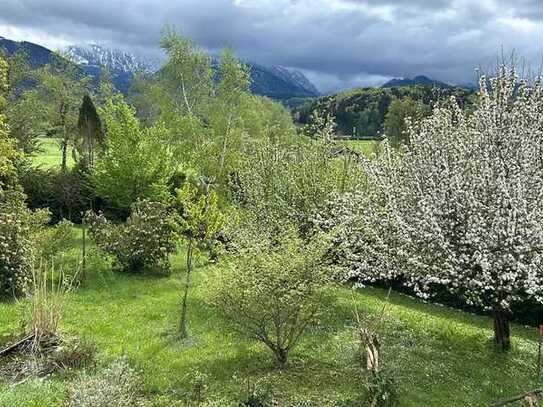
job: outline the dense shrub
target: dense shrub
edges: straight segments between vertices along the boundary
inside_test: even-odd
[[[7,297],[21,294],[30,282],[32,261],[34,257],[32,235],[36,226],[47,221],[48,215],[44,210],[34,213],[26,208],[24,201],[24,196],[19,190],[0,191],[0,297]]]
[[[306,229],[312,217],[322,204],[340,191],[350,190],[356,186],[360,178],[357,166],[349,164],[348,157],[337,156],[334,152],[337,147],[332,140],[334,129],[331,120],[321,119],[316,127],[309,131],[317,140],[301,139],[288,142],[273,140],[264,140],[253,144],[239,170],[231,179],[231,184],[235,201],[262,227],[272,230],[285,221],[295,225],[302,231]]]
[[[231,267],[227,267],[209,279],[210,301],[217,311],[230,321],[236,330],[247,336],[258,340],[272,350],[279,364],[286,364],[289,353],[296,345],[308,326],[314,321],[321,307],[327,298],[325,286],[329,280],[328,270],[322,265],[322,257],[325,251],[324,239],[320,238],[308,243],[304,242],[290,229],[272,239],[251,238],[251,246],[241,247]]]
[[[91,233],[99,248],[115,258],[117,268],[123,271],[139,272],[144,271],[152,271],[160,273],[168,273],[170,269],[169,256],[176,249],[174,229],[171,218],[171,214],[167,206],[161,203],[144,200],[140,200],[133,205],[131,214],[126,223],[117,225],[109,222],[103,214],[87,213],[86,218]]]
[[[62,219],[67,219],[74,222],[80,222],[83,213],[92,208],[96,198],[94,187],[87,172],[79,166],[63,171],[52,169],[43,169],[29,166],[22,169],[20,177],[20,181],[27,197],[27,205],[32,209],[48,208],[52,214],[51,221],[56,223]]]
[[[49,262],[48,260],[52,259],[57,255],[65,252],[72,248],[74,237],[74,227],[73,223],[67,220],[63,220],[53,226],[45,226],[37,230],[34,234],[33,241],[35,248],[37,259]]]

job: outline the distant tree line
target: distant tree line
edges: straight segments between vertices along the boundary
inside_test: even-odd
[[[401,133],[403,129],[398,129],[393,123],[404,124],[406,116],[416,113],[415,119],[429,114],[432,108],[437,102],[454,96],[462,107],[472,106],[475,93],[471,90],[462,88],[442,88],[431,86],[417,85],[413,86],[386,88],[360,88],[337,94],[323,97],[304,104],[293,110],[295,120],[300,124],[305,125],[312,124],[315,116],[332,116],[336,118],[337,134],[356,139],[381,139],[385,132],[388,113],[390,123],[393,129]]]

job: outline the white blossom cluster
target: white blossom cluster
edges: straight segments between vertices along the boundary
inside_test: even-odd
[[[463,112],[454,99],[436,108],[431,116],[417,126],[409,125],[410,145],[397,151],[385,141],[381,155],[363,163],[367,178],[367,190],[336,200],[333,208],[336,215],[334,223],[341,224],[338,242],[338,251],[342,262],[349,270],[346,277],[369,281],[398,279],[415,289],[420,296],[427,297],[438,285],[458,296],[468,304],[507,312],[513,303],[530,298],[543,303],[543,87],[539,80],[529,83],[518,80],[514,69],[501,67],[496,77],[489,80],[481,78],[476,109],[472,112]]]

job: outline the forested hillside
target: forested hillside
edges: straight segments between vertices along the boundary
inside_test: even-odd
[[[328,115],[335,117],[338,133],[342,135],[354,138],[382,138],[385,118],[391,103],[395,100],[411,99],[428,107],[434,106],[437,101],[443,100],[454,95],[462,107],[467,107],[472,103],[474,94],[472,90],[460,88],[447,88],[431,86],[416,85],[412,86],[377,88],[359,88],[333,95],[322,97],[314,100],[294,109],[293,113],[296,121],[301,124],[309,124],[313,122],[312,116],[316,113],[321,116]]]

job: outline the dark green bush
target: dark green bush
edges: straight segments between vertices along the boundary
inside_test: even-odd
[[[98,247],[115,258],[117,268],[123,271],[137,272],[148,271],[165,274],[170,271],[169,257],[176,249],[174,229],[170,211],[167,206],[161,203],[144,200],[140,200],[133,205],[131,214],[125,224],[114,224],[107,220],[103,214],[98,214],[89,211],[85,218],[91,233]]]
[[[81,220],[82,214],[93,207],[96,199],[96,195],[88,174],[81,167],[77,166],[75,168],[64,171],[49,169],[43,169],[29,166],[21,169],[20,181],[27,196],[27,205],[32,209],[48,208],[51,213],[51,221],[55,223],[63,219],[67,219],[78,224]]]

